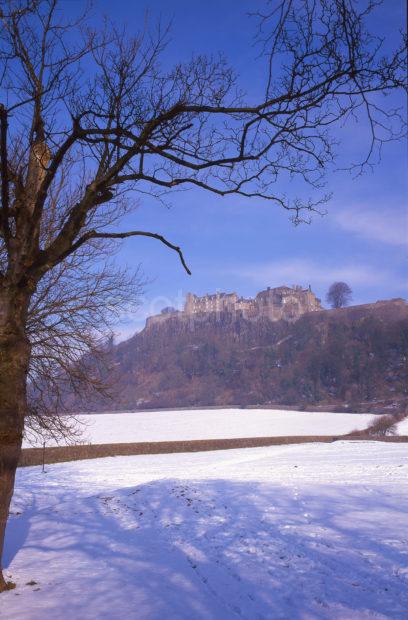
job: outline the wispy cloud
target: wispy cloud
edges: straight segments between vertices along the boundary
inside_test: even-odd
[[[408,214],[406,208],[402,209],[397,208],[392,210],[388,209],[380,211],[375,211],[365,207],[356,207],[333,211],[332,216],[336,224],[344,230],[355,234],[364,238],[395,246],[399,246],[408,245]]]
[[[326,285],[336,281],[347,281],[350,285],[369,286],[387,284],[396,288],[403,287],[405,283],[396,275],[384,269],[383,270],[367,265],[348,264],[328,266],[307,259],[295,258],[280,261],[276,261],[233,269],[234,275],[248,279],[260,286],[278,286],[284,284],[290,285],[297,283],[305,285],[310,283],[314,285]]]

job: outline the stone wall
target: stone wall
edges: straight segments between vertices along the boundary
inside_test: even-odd
[[[255,301],[256,306],[260,315],[268,317],[271,321],[283,319],[288,321],[295,320],[304,313],[321,310],[321,304],[319,300],[310,289],[304,289],[298,285],[292,288],[288,287],[269,288],[257,294]]]
[[[172,313],[169,312],[151,316],[146,319],[146,328],[155,325],[161,324],[168,320],[169,318],[173,318],[179,316],[183,316],[185,312],[181,312],[176,310]]]
[[[188,314],[211,312],[217,312],[228,311],[233,312],[237,310],[238,296],[236,293],[224,293],[208,294],[202,297],[199,297],[193,294],[189,293],[186,298],[184,312]]]
[[[295,320],[304,313],[322,309],[320,301],[310,289],[304,289],[300,286],[289,287],[283,286],[275,288],[269,288],[257,294],[255,298],[239,298],[236,293],[220,293],[199,297],[190,293],[187,296],[184,312],[189,315],[199,313],[228,311],[234,313],[239,313],[249,318],[253,318],[257,316],[265,316],[272,320]]]
[[[197,315],[228,312],[232,314],[238,314],[246,318],[251,319],[266,317],[273,321],[282,320],[295,321],[304,313],[322,310],[320,301],[309,288],[305,289],[297,285],[293,287],[282,286],[275,288],[269,288],[258,293],[255,298],[246,298],[240,297],[235,293],[221,293],[209,294],[199,297],[191,293],[187,294],[184,310],[180,311],[169,312],[148,318],[146,323],[146,327],[161,323],[172,317],[191,318]]]

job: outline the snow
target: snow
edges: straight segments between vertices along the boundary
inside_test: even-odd
[[[407,619],[408,602],[408,457],[406,444],[340,441],[327,444],[309,444],[199,453],[117,457],[47,466],[46,475],[37,466],[18,470],[11,517],[6,538],[6,575],[17,583],[17,589],[1,595],[0,617],[9,620],[97,620],[136,619],[140,620],[319,619]]]
[[[408,436],[408,417],[405,418],[396,425],[396,434],[399,435],[403,435]]]
[[[82,431],[82,442],[95,444],[188,440],[203,439],[217,439],[246,437],[335,435],[339,435],[366,428],[375,417],[371,414],[360,414],[272,410],[246,409],[217,409],[213,410],[149,411],[143,412],[97,414],[76,416]],[[24,446],[32,445],[26,439]],[[51,441],[46,445],[52,445]]]

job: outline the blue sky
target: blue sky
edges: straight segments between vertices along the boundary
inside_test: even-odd
[[[124,243],[117,260],[132,266],[142,262],[145,275],[149,280],[139,314],[126,317],[119,329],[122,338],[142,326],[145,316],[159,311],[165,304],[179,306],[188,290],[200,294],[222,290],[249,296],[268,286],[299,284],[309,285],[323,301],[329,285],[336,280],[345,280],[353,289],[355,304],[393,297],[407,297],[408,192],[406,143],[385,144],[381,162],[373,171],[355,179],[349,173],[335,172],[327,178],[327,190],[333,192],[326,217],[315,216],[310,225],[293,226],[286,212],[266,201],[236,197],[221,198],[196,189],[172,195],[169,209],[145,196],[137,211],[127,218],[126,227],[141,228],[164,234],[174,243],[181,245],[193,276],[185,274],[175,254],[151,240],[130,240]],[[104,13],[132,31],[141,28],[144,10],[148,9],[151,21],[158,16],[173,20],[171,39],[164,61],[169,64],[190,58],[191,53],[224,52],[240,76],[240,83],[251,98],[263,89],[262,65],[253,46],[254,23],[246,14],[260,4],[255,0],[170,0],[132,0],[94,0],[94,10],[98,15]],[[387,0],[373,23],[378,32],[391,42],[405,22],[405,2],[401,0]],[[364,146],[367,129],[360,122],[358,126],[348,126],[339,135],[342,141],[341,153],[354,160]],[[290,190],[283,181],[276,186],[281,193]],[[70,6],[81,4],[80,0],[74,0]]]

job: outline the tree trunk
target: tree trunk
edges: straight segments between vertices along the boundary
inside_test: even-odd
[[[25,415],[27,410],[26,385],[30,352],[30,346],[24,330],[28,303],[28,298],[19,291],[4,290],[0,291],[0,593],[8,588],[2,573],[2,560],[5,532],[11,498],[13,493],[15,474],[20,456]]]

